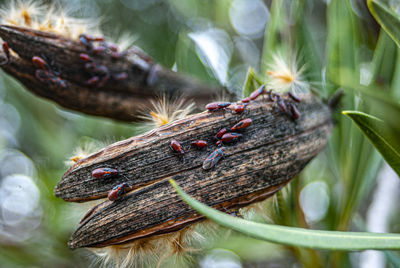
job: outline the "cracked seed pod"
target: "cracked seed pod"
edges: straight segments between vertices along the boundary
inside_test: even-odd
[[[232,95],[223,87],[214,87],[202,84],[191,77],[184,76],[154,63],[151,58],[135,46],[125,51],[117,52],[118,57],[109,49],[105,52],[98,53],[91,50],[84,43],[69,37],[22,27],[5,25],[0,25],[0,36],[8,45],[12,52],[9,59],[8,63],[0,66],[6,72],[20,81],[26,88],[39,96],[53,100],[63,107],[82,112],[87,114],[101,116],[130,122],[141,120],[140,111],[151,105],[151,101],[162,95],[175,96],[183,96],[187,98],[193,98],[199,105],[207,102],[216,95],[226,95],[232,99]],[[59,87],[52,81],[41,81],[37,76],[38,67],[33,64],[31,59],[35,56],[46,58],[52,69],[56,70],[55,75],[64,85]],[[105,79],[101,82],[96,83],[95,76],[99,73]],[[3,50],[0,54],[0,61],[5,62],[7,58]],[[91,67],[85,66],[92,63]],[[94,72],[91,68],[95,68]]]
[[[294,120],[280,110],[275,102],[270,102],[266,98],[251,102],[241,114],[234,113],[230,108],[214,112],[205,112],[189,116],[139,136],[115,143],[88,157],[79,161],[67,171],[55,189],[55,195],[67,201],[82,202],[106,197],[109,190],[114,186],[125,182],[130,185],[130,191],[115,202],[106,201],[91,209],[84,217],[69,241],[69,248],[90,247],[99,247],[122,244],[179,230],[204,218],[193,210],[180,199],[168,181],[171,177],[189,194],[205,204],[224,211],[235,211],[239,208],[263,200],[280,189],[304,168],[307,163],[323,149],[327,142],[333,126],[330,108],[310,94],[304,94],[298,108],[301,114],[300,119]],[[207,170],[202,169],[203,161],[216,149],[214,136],[222,127],[230,128],[244,118],[252,118],[253,124],[241,132],[244,136],[239,142],[225,145],[225,157],[219,161],[213,169]],[[102,167],[109,167],[118,170],[119,175],[104,179],[95,178],[91,176],[92,171]],[[171,140],[178,140],[186,153],[182,157],[176,156],[169,147]],[[198,139],[206,140],[209,145],[203,150],[198,150],[190,146],[191,142]],[[290,101],[285,95],[283,99]]]

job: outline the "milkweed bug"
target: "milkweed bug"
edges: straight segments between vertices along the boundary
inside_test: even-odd
[[[233,133],[227,133],[222,136],[221,141],[226,144],[229,143],[237,142],[237,141],[243,137],[243,135],[242,134],[231,132]],[[217,145],[219,145],[218,143]]]
[[[80,55],[80,59],[84,60],[85,61],[92,61],[91,57],[87,54],[85,53],[81,53]]]
[[[283,99],[282,99],[279,94],[277,97],[277,104],[280,110],[285,113],[286,111],[287,113],[287,108],[285,103]]]
[[[107,44],[108,48],[112,51],[114,52],[118,52],[118,46],[116,44],[108,43]]]
[[[199,149],[200,149],[204,148],[208,146],[208,143],[206,141],[202,140],[195,140],[197,141],[192,141],[191,144],[193,146]]]
[[[241,100],[243,103],[249,103],[250,102],[250,98],[248,97],[245,98]]]
[[[101,79],[97,76],[93,76],[93,77],[86,81],[86,84],[90,86],[93,86],[98,84],[100,80]]]
[[[117,176],[119,174],[118,170],[110,168],[98,168],[92,171],[92,177],[98,178],[102,179],[107,178],[114,176]]]
[[[297,108],[293,103],[289,103],[289,105],[290,113],[293,119],[296,120],[300,117],[300,113]]]
[[[206,109],[210,111],[215,111],[223,109],[231,105],[231,103],[229,102],[213,102],[215,103],[210,103],[206,105]]]
[[[95,86],[99,88],[100,87],[101,87],[109,80],[110,76],[109,72],[107,67],[103,65],[99,65],[93,62],[87,62],[84,67],[90,73],[92,77],[86,82],[89,85]]]
[[[49,71],[50,68],[49,67],[48,63],[42,58],[38,56],[34,56],[33,58],[32,56],[32,62],[35,66],[35,67],[39,68],[43,70]]]
[[[220,159],[224,157],[225,153],[225,147],[221,147],[219,148],[218,148],[207,157],[204,161],[202,167],[204,170],[208,170],[212,168],[217,164]]]
[[[277,94],[271,90],[268,90],[267,93],[269,101],[270,101],[272,102],[276,100],[277,96]]]
[[[301,101],[299,97],[291,92],[288,92],[288,96],[296,102],[300,103]]]
[[[249,97],[250,100],[254,100],[260,96],[260,95],[265,94],[265,85],[261,85],[262,86],[254,91],[254,93],[253,91]]]
[[[124,80],[128,78],[128,74],[125,72],[123,72],[112,76],[114,80],[120,81]]]
[[[8,63],[10,60],[10,50],[7,42],[3,42],[2,45],[3,52],[5,53],[6,57],[6,58],[2,63],[1,61],[0,65],[4,65]]]
[[[84,38],[88,41],[93,42],[99,42],[104,41],[104,37],[96,37],[86,34],[82,34],[78,37],[82,37]]]
[[[228,130],[225,128],[221,128],[223,129],[219,130],[215,136],[215,139],[219,140],[225,133],[227,133]]]
[[[245,109],[245,108],[247,105],[247,103],[243,103],[245,104],[236,104],[233,109],[235,113],[242,113]]]
[[[184,151],[181,145],[178,141],[174,140],[172,140],[170,146],[171,150],[181,156],[184,154]]]
[[[99,46],[95,47],[92,49],[93,53],[97,54],[104,53],[102,52],[106,51],[107,48],[103,46]]]
[[[245,119],[244,119],[240,121],[231,128],[231,131],[236,131],[247,128],[248,127],[252,124],[252,119],[248,118],[247,118]]]
[[[112,58],[115,59],[119,59],[125,56],[126,54],[127,53],[119,52],[112,52],[111,55]]]
[[[40,81],[51,85],[52,87],[57,88],[66,88],[67,86],[66,81],[62,79],[54,74],[48,71],[37,69],[35,73],[35,77]]]
[[[80,43],[84,45],[89,49],[91,50],[93,47],[92,41],[93,42],[105,41],[103,37],[95,37],[85,34],[81,34],[79,37]]]
[[[114,187],[108,194],[108,198],[110,201],[114,201],[122,197],[126,192],[125,188],[130,188],[128,184],[127,183],[123,183]]]

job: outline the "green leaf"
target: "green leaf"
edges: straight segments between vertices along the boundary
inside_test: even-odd
[[[254,89],[253,90],[254,86],[253,84],[255,72],[254,68],[250,67],[249,66],[246,76],[245,81],[243,87],[243,97],[248,97]]]
[[[258,76],[254,69],[255,68],[249,67],[246,76],[245,81],[243,87],[243,95],[244,97],[248,97],[254,90],[263,84],[263,83],[262,79]]]
[[[367,0],[368,7],[373,16],[382,27],[391,37],[395,41],[398,46],[400,46],[400,16],[398,15],[392,10],[388,6],[384,5],[381,1],[373,0]]]
[[[258,223],[249,221],[220,212],[201,203],[188,195],[171,179],[170,182],[182,199],[186,202],[193,208],[210,219],[219,224],[255,238],[267,241],[294,246],[313,248],[318,249],[341,250],[355,250],[378,249],[400,249],[400,235],[396,234],[359,232],[350,232],[328,231],[312,230],[292,227]]]
[[[274,0],[271,5],[270,12],[270,16],[268,22],[266,26],[263,44],[263,48],[261,60],[261,74],[265,74],[269,62],[271,62],[273,58],[273,54],[277,53],[280,42],[279,43],[280,38],[279,34],[280,30],[285,22],[283,18],[284,5],[283,7],[284,1],[282,0]]]
[[[393,169],[400,177],[400,156],[399,133],[390,128],[380,119],[370,115],[361,112],[355,111],[343,111],[342,113],[350,117],[357,125],[381,154],[386,161]]]

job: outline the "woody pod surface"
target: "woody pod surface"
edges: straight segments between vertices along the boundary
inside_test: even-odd
[[[250,103],[242,114],[237,114],[229,108],[214,112],[202,112],[174,122],[144,134],[115,143],[78,162],[67,171],[55,189],[55,195],[67,201],[82,202],[106,197],[109,190],[119,183],[129,183],[129,191],[120,199],[112,202],[107,200],[88,211],[71,237],[69,243],[69,248],[98,247],[127,243],[139,239],[176,231],[205,218],[182,201],[168,181],[171,177],[182,187],[184,191],[198,200],[219,210],[231,212],[255,202],[262,201],[273,194],[284,186],[305,167],[307,163],[323,149],[327,142],[333,127],[331,108],[311,94],[304,94],[297,107],[302,116],[295,121],[266,98],[261,98]],[[207,170],[202,169],[203,161],[216,149],[214,136],[222,127],[230,128],[244,118],[251,118],[253,122],[251,126],[242,131],[243,137],[239,142],[225,145],[225,156],[213,169]],[[91,177],[92,170],[104,167],[117,169],[120,175],[102,179]],[[186,153],[181,157],[173,153],[169,147],[171,140],[178,140]],[[202,150],[192,148],[191,142],[199,139],[207,141],[209,145]]]

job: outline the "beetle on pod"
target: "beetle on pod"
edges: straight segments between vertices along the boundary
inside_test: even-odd
[[[119,175],[119,174],[118,170],[112,168],[108,168],[107,167],[103,168],[96,168],[96,169],[92,171],[92,177],[98,178],[101,179],[108,178],[110,177]]]
[[[261,95],[266,93],[265,90],[265,85],[261,85],[261,86],[250,94],[249,98],[250,100],[254,100],[258,98]]]
[[[243,138],[243,135],[239,133],[231,132],[233,133],[227,133],[222,136],[221,141],[221,142],[226,144],[228,143],[232,143],[236,142],[240,139]],[[217,145],[219,145],[218,143]]]
[[[198,149],[200,149],[204,148],[208,146],[208,143],[206,141],[202,140],[195,140],[197,141],[193,141],[192,140],[191,145]]]
[[[252,120],[251,118],[247,118],[245,119],[244,119],[240,121],[231,128],[231,131],[237,131],[242,130],[248,127],[252,124]]]
[[[204,170],[208,170],[214,167],[225,155],[225,147],[219,147],[206,158],[203,163],[202,167]]]
[[[229,102],[212,102],[214,103],[210,103],[206,105],[206,109],[210,111],[216,111],[221,110],[231,105],[231,103]]]
[[[176,140],[172,140],[170,144],[170,147],[173,152],[181,156],[185,155],[184,154],[184,151],[181,144],[177,141]]]
[[[120,198],[126,193],[126,189],[131,187],[126,183],[122,183],[114,187],[108,194],[108,198],[110,201],[114,201]]]

